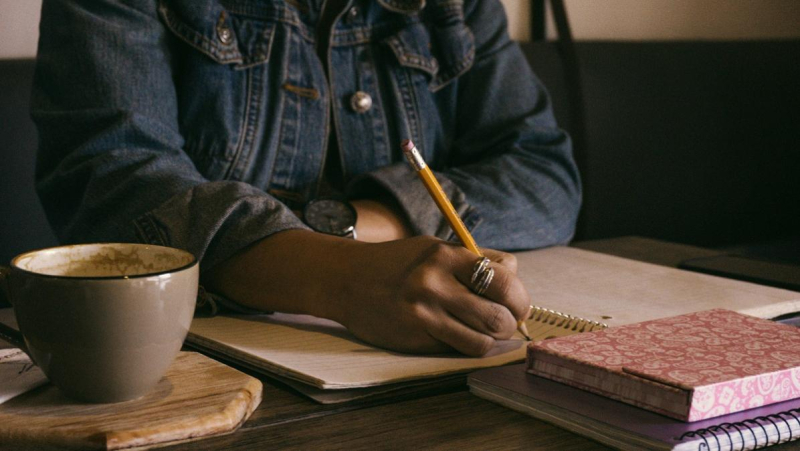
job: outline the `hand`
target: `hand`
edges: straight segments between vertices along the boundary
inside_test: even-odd
[[[206,287],[250,307],[293,313],[304,313],[331,319],[344,325],[357,337],[372,344],[397,351],[427,353],[455,350],[468,355],[481,356],[492,348],[496,339],[509,339],[516,329],[516,320],[527,314],[530,301],[528,293],[516,275],[516,260],[512,255],[490,250],[483,251],[493,262],[495,277],[483,297],[477,296],[469,288],[473,266],[478,257],[461,246],[430,237],[419,237],[375,244],[366,243],[300,230],[293,230],[275,234],[206,273],[203,278]]]
[[[468,355],[477,356],[483,355],[493,347],[496,339],[509,339],[516,330],[517,321],[529,312],[530,297],[516,274],[516,258],[510,254],[484,249],[484,254],[492,260],[495,276],[483,297],[473,294],[470,281],[474,265],[479,258],[459,245],[442,241],[431,237],[418,237],[390,242],[365,246],[354,250],[352,276],[357,282],[337,300],[342,309],[336,319],[362,340],[387,348],[407,352],[444,352],[454,349]]]

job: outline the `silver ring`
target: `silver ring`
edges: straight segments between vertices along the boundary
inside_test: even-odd
[[[481,277],[478,282],[474,287],[475,293],[481,296],[483,295],[489,286],[494,276],[494,268],[489,268],[481,274]]]
[[[478,296],[483,295],[488,288],[494,276],[494,268],[489,267],[490,259],[483,257],[475,263],[471,279],[472,289]]]
[[[490,261],[487,257],[480,257],[476,262],[473,267],[473,271],[470,283],[475,285],[476,281],[479,277],[485,270],[488,265],[489,265]]]

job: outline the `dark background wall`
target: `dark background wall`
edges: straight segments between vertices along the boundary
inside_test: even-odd
[[[585,128],[584,145],[576,149],[585,185],[585,199],[579,238],[586,239],[635,234],[706,246],[718,246],[765,241],[800,235],[800,41],[753,41],[745,42],[576,42],[575,46],[580,74]],[[577,133],[561,51],[554,43],[522,44],[533,68],[551,91],[557,116],[564,129]]]
[[[12,257],[24,251],[56,244],[56,240],[49,226],[34,190],[34,174],[37,137],[34,125],[29,116],[30,93],[33,71],[33,60],[0,60],[0,265],[8,263]]]

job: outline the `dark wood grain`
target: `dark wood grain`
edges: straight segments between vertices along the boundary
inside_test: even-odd
[[[229,436],[215,438],[169,449],[178,450],[213,450],[217,449],[240,450],[260,448],[267,449],[451,449],[474,449],[478,450],[497,449],[513,450],[518,449],[603,450],[608,448],[550,425],[475,397],[466,391],[345,412],[334,416],[319,417],[285,424],[250,428]]]

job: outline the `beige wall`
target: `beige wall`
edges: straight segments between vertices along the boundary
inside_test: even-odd
[[[565,0],[575,37],[581,39],[663,40],[668,39],[733,39],[800,38],[800,0]],[[0,0],[0,58],[30,57],[35,55],[38,32],[39,11],[42,0]],[[510,19],[510,30],[513,38],[529,39],[529,0],[502,0]],[[553,28],[551,20],[548,29],[552,32]]]
[[[35,55],[38,38],[38,25],[40,14],[41,0],[0,0],[0,58],[11,58],[30,57]]]
[[[574,36],[582,40],[652,40],[698,39],[720,40],[800,38],[800,0],[564,0]],[[502,0],[511,19],[527,18],[529,14],[529,0]],[[528,22],[521,20],[511,20],[510,25],[512,36],[518,39],[527,39],[530,35]],[[548,25],[551,38],[553,27],[551,19]]]

